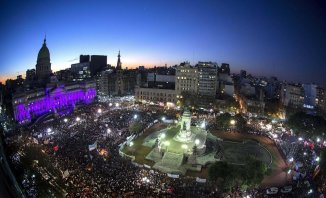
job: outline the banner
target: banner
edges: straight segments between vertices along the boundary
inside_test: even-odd
[[[144,164],[145,169],[146,168],[149,168],[150,170],[151,166]]]
[[[196,182],[201,183],[206,183],[206,179],[201,179],[203,178],[196,177]]]
[[[167,176],[173,178],[179,178],[179,175],[178,175],[167,173]]]
[[[64,170],[63,177],[63,178],[67,178],[69,175],[69,171],[67,169],[65,172]]]
[[[35,138],[33,138],[33,142],[36,144],[38,144],[39,143],[37,139]]]
[[[94,144],[88,145],[89,151],[95,150],[97,147],[97,141],[95,141]]]

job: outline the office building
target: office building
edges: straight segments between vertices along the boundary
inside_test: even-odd
[[[175,76],[176,82],[175,87],[176,93],[176,97],[178,98],[182,98],[182,93],[185,92],[189,92],[196,95],[198,94],[198,68],[193,66],[191,66],[189,62],[184,62],[177,66],[176,69],[176,78]]]

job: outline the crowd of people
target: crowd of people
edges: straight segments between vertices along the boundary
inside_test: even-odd
[[[165,110],[161,107],[146,109],[150,107],[125,107],[107,103],[100,103],[81,108],[77,110],[71,115],[59,118],[50,119],[31,126],[24,130],[31,131],[30,137],[22,140],[24,145],[36,144],[48,156],[50,161],[48,163],[53,165],[62,174],[51,177],[51,182],[58,185],[67,197],[117,197],[122,196],[151,197],[169,196],[178,197],[216,197],[217,190],[212,190],[211,185],[197,183],[192,177],[191,179],[184,177],[177,179],[168,177],[167,174],[146,168],[141,168],[136,166],[128,159],[123,158],[119,154],[119,145],[124,142],[127,138],[133,134],[129,129],[131,122],[139,122],[143,130],[148,126],[153,124],[155,120],[161,120],[163,115],[174,119],[176,109]],[[26,191],[31,193],[31,197],[37,193],[33,187],[33,191]],[[7,140],[8,144],[13,143],[17,144],[19,142]]]
[[[198,183],[192,178],[184,176],[177,179],[171,178],[166,174],[147,168],[135,166],[130,160],[119,155],[119,145],[135,133],[130,130],[131,123],[139,123],[142,128],[140,131],[153,124],[155,120],[162,120],[162,116],[172,119],[176,119],[175,115],[180,111],[173,109],[168,110],[158,106],[149,106],[125,105],[105,102],[78,108],[72,115],[45,120],[22,130],[28,132],[28,138],[20,140],[22,145],[27,146],[33,144],[38,145],[44,154],[49,156],[49,164],[53,165],[61,174],[50,178],[51,182],[67,197],[122,197],[126,196],[143,197],[217,197],[221,196],[228,197],[266,197],[266,189],[257,188],[244,192],[240,189],[234,189],[232,193],[223,194],[217,185],[208,180],[206,184]],[[198,126],[204,123],[208,130],[214,129],[216,116],[213,112],[196,112],[192,122]],[[257,135],[269,136],[268,131],[261,128],[261,121],[251,120],[251,130],[247,132]],[[311,165],[307,170],[300,167],[300,172],[307,172],[306,180],[311,181]],[[302,160],[299,157],[303,150],[298,149],[292,155],[298,161],[310,160],[306,159]],[[8,146],[18,143],[15,135],[7,139]],[[298,190],[302,182],[300,178],[298,184]],[[28,189],[30,185],[23,185]],[[35,188],[31,193],[35,195]],[[281,136],[276,139],[283,140]]]

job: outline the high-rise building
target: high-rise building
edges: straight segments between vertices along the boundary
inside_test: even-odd
[[[217,73],[217,64],[212,62],[199,62],[197,65],[199,74],[198,77],[198,94],[201,96],[210,96],[214,98],[215,98],[216,93]]]
[[[176,79],[175,77],[176,82],[175,87],[177,98],[181,98],[183,92],[189,92],[193,94],[197,94],[198,92],[198,68],[196,67],[191,66],[189,62],[184,62],[177,66],[176,69]]]
[[[79,62],[81,63],[90,62],[90,56],[88,55],[80,55],[80,61]]]
[[[302,85],[300,84],[298,84],[286,83],[282,85],[281,98],[283,105],[298,108],[302,108],[304,103],[304,89]]]
[[[234,94],[234,84],[233,80],[230,75],[230,68],[229,64],[225,63],[222,63],[222,65],[218,70],[217,87],[217,91],[219,98],[223,98],[223,96],[231,96],[231,98]]]
[[[310,109],[314,109],[316,106],[317,90],[317,85],[313,84],[303,84],[304,94],[304,107]]]
[[[73,75],[74,82],[75,81],[80,81],[91,78],[90,66],[90,62],[79,62],[81,63],[71,64],[71,69],[70,69]]]
[[[247,74],[245,70],[241,70],[240,73],[240,78],[243,79],[247,77]]]
[[[325,112],[326,110],[326,100],[325,100],[326,98],[325,89],[319,86],[317,86],[316,91],[316,105],[319,110],[320,108],[320,110]]]
[[[98,73],[106,69],[107,65],[107,56],[99,55],[93,55],[91,56],[90,67],[90,72],[92,77],[96,75]]]
[[[48,47],[47,49],[46,41],[46,37],[42,46],[42,47],[39,51],[37,59],[36,70],[36,75],[38,79],[40,82],[43,81],[49,77],[52,72],[51,70],[50,55]]]
[[[16,81],[16,86],[18,87],[22,87],[24,82],[24,78],[23,80],[22,75],[18,75]]]
[[[226,74],[230,75],[230,67],[228,63],[222,63],[218,70],[218,73],[221,74]]]

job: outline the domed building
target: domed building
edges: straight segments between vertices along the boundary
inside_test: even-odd
[[[49,50],[46,45],[46,39],[45,37],[42,47],[39,51],[37,59],[36,70],[36,75],[40,81],[41,80],[48,78],[52,72],[51,70],[50,55]]]

